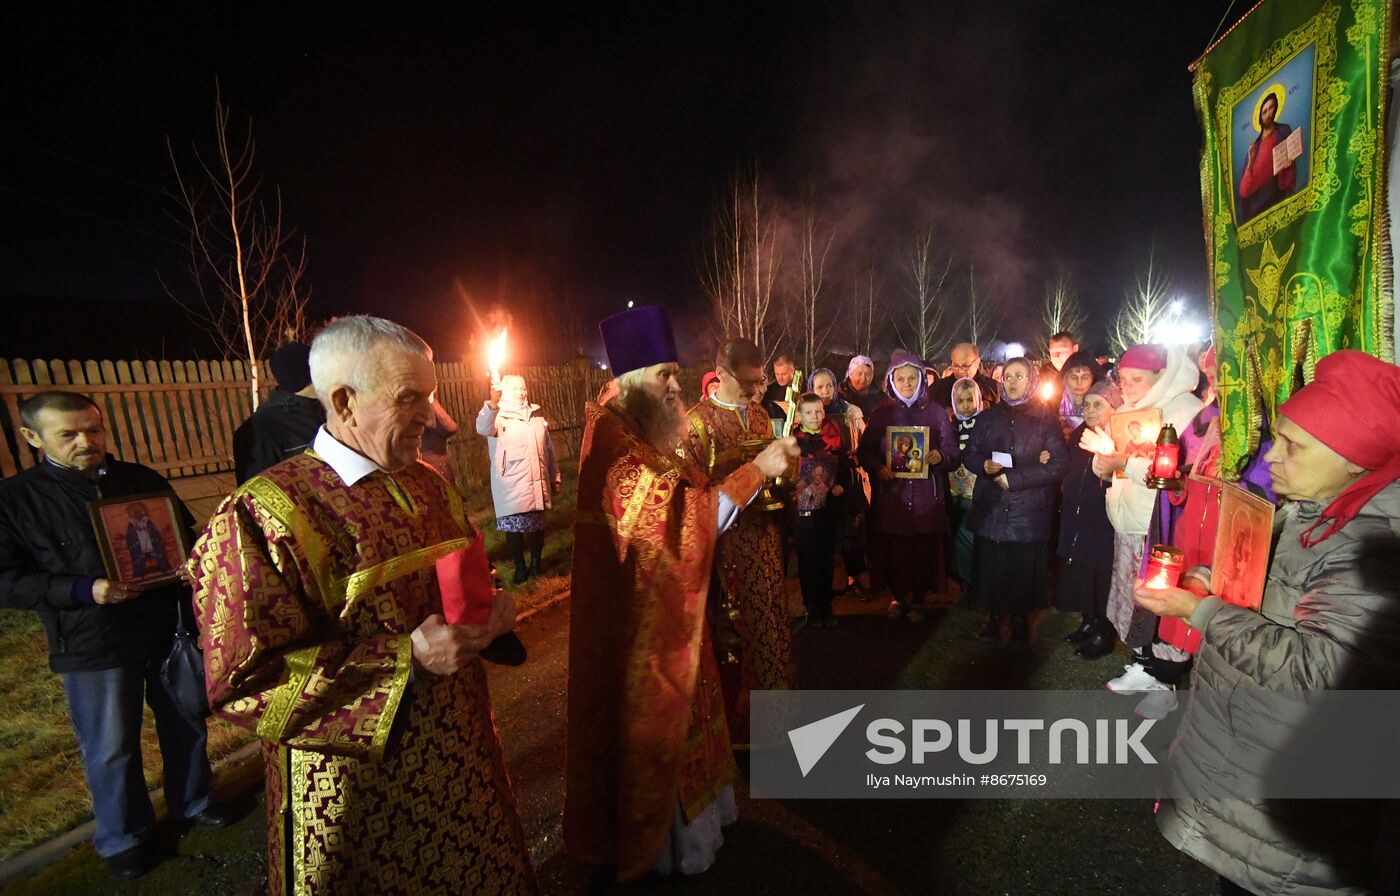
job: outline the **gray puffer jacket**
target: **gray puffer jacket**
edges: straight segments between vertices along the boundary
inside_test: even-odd
[[[1311,548],[1304,548],[1298,536],[1318,520],[1322,506],[1309,502],[1292,502],[1279,516],[1277,541],[1259,614],[1212,597],[1203,601],[1189,621],[1203,636],[1193,675],[1193,688],[1202,691],[1394,688],[1400,653],[1400,485],[1397,481],[1378,493],[1346,527]],[[1377,892],[1393,871],[1395,808],[1394,804],[1380,802],[1193,799],[1161,802],[1157,824],[1172,845],[1254,893],[1299,896]],[[1250,792],[1259,775],[1239,764],[1233,741],[1211,733],[1232,730],[1227,702],[1191,701],[1172,751],[1172,762],[1236,794]]]

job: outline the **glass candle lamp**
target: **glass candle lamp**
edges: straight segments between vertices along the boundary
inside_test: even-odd
[[[1175,428],[1169,423],[1161,428],[1156,444],[1148,483],[1152,488],[1177,490],[1183,486],[1183,478],[1178,470],[1180,459],[1180,444]]]
[[[1169,545],[1158,544],[1152,547],[1149,557],[1144,583],[1144,587],[1151,589],[1163,589],[1176,587],[1181,577],[1183,570],[1184,556],[1182,551]]]

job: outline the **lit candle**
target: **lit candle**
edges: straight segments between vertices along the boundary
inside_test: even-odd
[[[1172,425],[1167,424],[1162,427],[1157,440],[1152,463],[1151,486],[1158,489],[1175,488],[1179,484],[1178,475],[1178,467],[1180,456],[1180,448],[1176,432]]]
[[[1153,547],[1150,554],[1144,583],[1144,587],[1150,589],[1163,589],[1176,587],[1182,573],[1184,558],[1182,551],[1168,545],[1159,544]]]
[[[507,329],[503,328],[498,336],[488,343],[488,366],[493,384],[499,384],[500,378],[499,370],[505,358]]]

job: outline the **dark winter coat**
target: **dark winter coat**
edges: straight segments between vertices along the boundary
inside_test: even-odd
[[[1057,487],[1066,470],[1067,452],[1057,415],[1033,399],[1015,408],[1001,402],[981,414],[963,459],[968,469],[978,475],[967,526],[977,536],[1000,542],[1046,542],[1050,536]],[[993,451],[1010,453],[1014,465],[1004,471],[1010,487],[1005,490],[984,472],[984,463],[990,459]],[[1043,450],[1050,453],[1049,463],[1041,464],[1038,457]]]
[[[786,412],[778,403],[787,400],[788,387],[774,381],[769,383],[761,400],[762,407],[771,419],[786,419]],[[794,400],[801,394],[801,390],[794,390],[793,398]]]
[[[234,434],[233,441],[236,480],[240,485],[284,459],[303,452],[309,447],[317,431],[325,421],[324,409],[318,400],[274,389],[248,420],[238,427]]]
[[[957,467],[959,458],[956,438],[945,410],[932,399],[922,378],[914,404],[907,407],[898,399],[890,397],[876,407],[867,418],[867,428],[860,441],[858,452],[859,462],[869,475],[872,486],[871,530],[878,533],[905,535],[942,533],[948,529],[946,502],[947,473]],[[928,465],[927,479],[880,479],[878,475],[887,458],[887,429],[892,426],[925,426],[929,428],[929,448],[936,448],[942,456],[938,464]],[[905,362],[897,352],[891,363],[891,370],[908,363],[923,364],[910,356]],[[894,395],[887,376],[887,393]]]
[[[0,607],[38,612],[47,633],[50,668],[57,673],[101,670],[163,657],[169,652],[177,620],[176,600],[189,600],[189,588],[177,585],[154,589],[119,605],[98,605],[91,602],[92,581],[107,576],[87,505],[96,499],[172,491],[169,481],[144,466],[118,461],[108,455],[104,474],[98,479],[45,462],[0,482]],[[177,498],[182,523],[191,542],[193,518]]]
[[[1192,674],[1192,692],[1238,693],[1259,689],[1286,691],[1386,689],[1395,687],[1400,644],[1400,592],[1396,558],[1400,553],[1400,483],[1392,483],[1372,498],[1344,529],[1307,549],[1299,536],[1318,522],[1324,506],[1307,500],[1286,504],[1275,522],[1276,541],[1259,613],[1213,598],[1202,600],[1188,621],[1203,636]],[[1240,749],[1226,733],[1243,726],[1257,737],[1268,728],[1256,717],[1245,720],[1246,706],[1222,701],[1186,700],[1168,773],[1212,782],[1220,798],[1163,800],[1155,820],[1170,844],[1254,893],[1299,896],[1396,892],[1377,880],[1394,851],[1395,805],[1393,801],[1266,800],[1256,799],[1265,775],[1276,774],[1258,753]],[[1306,740],[1317,732],[1318,719],[1276,720],[1279,744]],[[1343,744],[1311,754],[1328,763],[1346,754]]]
[[[1107,572],[1113,567],[1114,531],[1107,518],[1106,497],[1108,485],[1091,470],[1093,454],[1080,448],[1079,441],[1088,426],[1081,424],[1069,434],[1066,471],[1062,484],[1062,499],[1059,538],[1057,549],[1058,556],[1089,568]]]
[[[885,398],[884,394],[873,384],[863,391],[856,390],[848,378],[842,381],[839,392],[840,398],[850,404],[860,408],[867,421],[873,411]]]

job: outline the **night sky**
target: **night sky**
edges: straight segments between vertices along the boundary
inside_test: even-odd
[[[188,357],[202,352],[160,284],[182,285],[181,248],[165,142],[210,141],[216,78],[237,123],[252,119],[264,189],[280,186],[286,220],[307,236],[313,317],[363,311],[393,317],[420,331],[445,357],[462,353],[473,326],[463,295],[476,307],[579,308],[589,324],[632,301],[668,305],[685,321],[688,353],[703,352],[708,318],[694,259],[716,195],[738,166],[758,161],[781,212],[810,192],[835,230],[828,271],[836,305],[859,270],[875,265],[890,313],[902,313],[903,254],[919,221],[933,220],[939,248],[954,258],[951,310],[958,313],[968,267],[1001,312],[1005,337],[1032,340],[1043,284],[1063,270],[1101,317],[1110,313],[1153,247],[1180,294],[1204,313],[1205,267],[1198,170],[1200,139],[1186,70],[1215,34],[1228,3],[964,4],[650,4],[596,11],[511,10],[416,19],[399,9],[351,18],[343,5],[318,12],[245,8],[132,13],[4,13],[6,81],[0,172],[4,251],[0,255],[0,355]],[[568,349],[539,345],[536,361]]]

